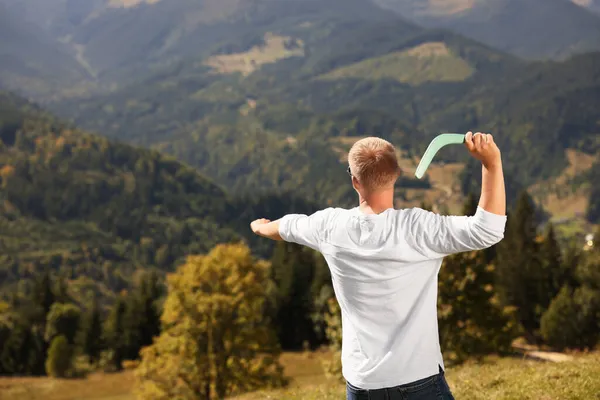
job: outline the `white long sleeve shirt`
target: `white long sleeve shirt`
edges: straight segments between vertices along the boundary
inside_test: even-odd
[[[389,209],[380,214],[368,215],[361,212],[359,208],[350,209],[328,208],[308,216],[295,214],[285,216],[280,221],[279,233],[283,240],[308,246],[322,253],[330,268],[333,286],[342,314],[342,374],[349,383],[362,389],[377,389],[405,384],[437,374],[444,366],[439,342],[437,316],[437,278],[444,256],[465,251],[484,249],[498,243],[503,237],[507,216],[496,215],[479,208],[474,216],[442,216],[417,208],[399,210]]]

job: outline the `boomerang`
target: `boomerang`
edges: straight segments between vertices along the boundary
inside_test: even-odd
[[[433,159],[440,149],[448,145],[459,144],[465,144],[465,134],[449,133],[443,133],[434,138],[428,147],[420,161],[420,162],[416,170],[415,175],[418,179],[421,179],[429,166]]]

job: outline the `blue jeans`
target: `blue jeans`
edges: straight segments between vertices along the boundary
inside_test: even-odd
[[[443,371],[440,366],[440,373],[436,375],[407,384],[394,387],[371,390],[362,389],[355,387],[347,382],[347,400],[455,400],[445,379]]]

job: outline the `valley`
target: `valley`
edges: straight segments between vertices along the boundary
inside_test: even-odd
[[[500,399],[542,398],[581,399],[596,392],[597,353],[587,351],[598,345],[600,295],[598,240],[600,217],[600,2],[593,0],[0,0],[0,355],[0,398],[129,400],[142,391],[150,397],[332,399],[344,396],[340,378],[341,316],[326,261],[317,251],[281,241],[273,242],[253,234],[248,223],[260,217],[275,220],[289,213],[311,214],[326,207],[355,207],[356,195],[347,173],[349,148],[361,137],[380,136],[395,145],[402,173],[394,189],[396,208],[421,207],[444,215],[476,213],[481,186],[481,165],[459,145],[440,150],[423,179],[415,179],[415,170],[428,144],[441,132],[492,132],[502,152],[508,210],[504,240],[489,249],[448,255],[439,271],[437,308],[440,340],[453,389],[460,397],[478,399],[478,392]],[[515,353],[514,340],[531,348],[569,353],[562,365],[535,363]]]
[[[420,27],[366,1],[353,0],[341,8],[338,0],[226,2],[176,0],[155,2],[90,1],[68,25],[62,25],[81,75],[63,72],[70,84],[43,86],[11,72],[6,79],[46,108],[85,129],[119,140],[161,150],[199,170],[232,193],[243,195],[251,188],[259,187],[262,193],[284,192],[300,188],[309,200],[321,204],[352,204],[353,192],[343,188],[347,180],[329,141],[373,134],[388,138],[410,159],[415,160],[438,131],[492,130],[505,150],[511,200],[524,188],[533,188],[540,205],[560,217],[584,218],[587,205],[585,185],[575,188],[577,202],[546,188],[562,183],[561,175],[572,163],[572,153],[591,160],[598,151],[596,109],[598,98],[598,52],[572,57],[565,61],[527,62],[448,31]],[[472,171],[463,153],[451,149],[441,157],[440,180],[456,177],[451,183],[434,183],[435,194],[428,193],[427,183],[410,183],[398,193],[409,204],[430,200],[456,208],[468,191],[478,191],[470,182]],[[483,6],[484,1],[431,2],[419,5],[421,14],[462,15]],[[11,12],[38,21],[31,0],[19,7],[11,0],[1,0]],[[67,3],[58,0],[48,7],[47,29],[53,29]],[[145,35],[143,27],[156,18],[161,20],[154,36]],[[125,49],[144,49],[142,59],[118,45]],[[397,1],[404,8],[418,4],[408,1]],[[527,149],[519,143],[537,143]],[[497,7],[510,7],[504,0]],[[60,57],[69,62],[66,52]]]

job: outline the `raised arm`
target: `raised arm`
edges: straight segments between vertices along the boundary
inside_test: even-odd
[[[504,178],[500,151],[493,139],[493,135],[476,133],[474,136],[470,131],[466,136],[466,145],[472,156],[482,162],[482,186],[479,207],[493,214],[502,215],[506,215],[506,199]]]
[[[443,216],[422,210],[414,210],[408,220],[408,234],[407,239],[421,255],[427,258],[439,258],[451,254],[474,250],[480,250],[490,247],[503,239],[506,220],[506,198],[500,151],[494,142],[492,136],[479,133],[473,135],[470,131],[466,136],[466,145],[472,156],[482,162],[482,190],[478,209],[474,216]]]

